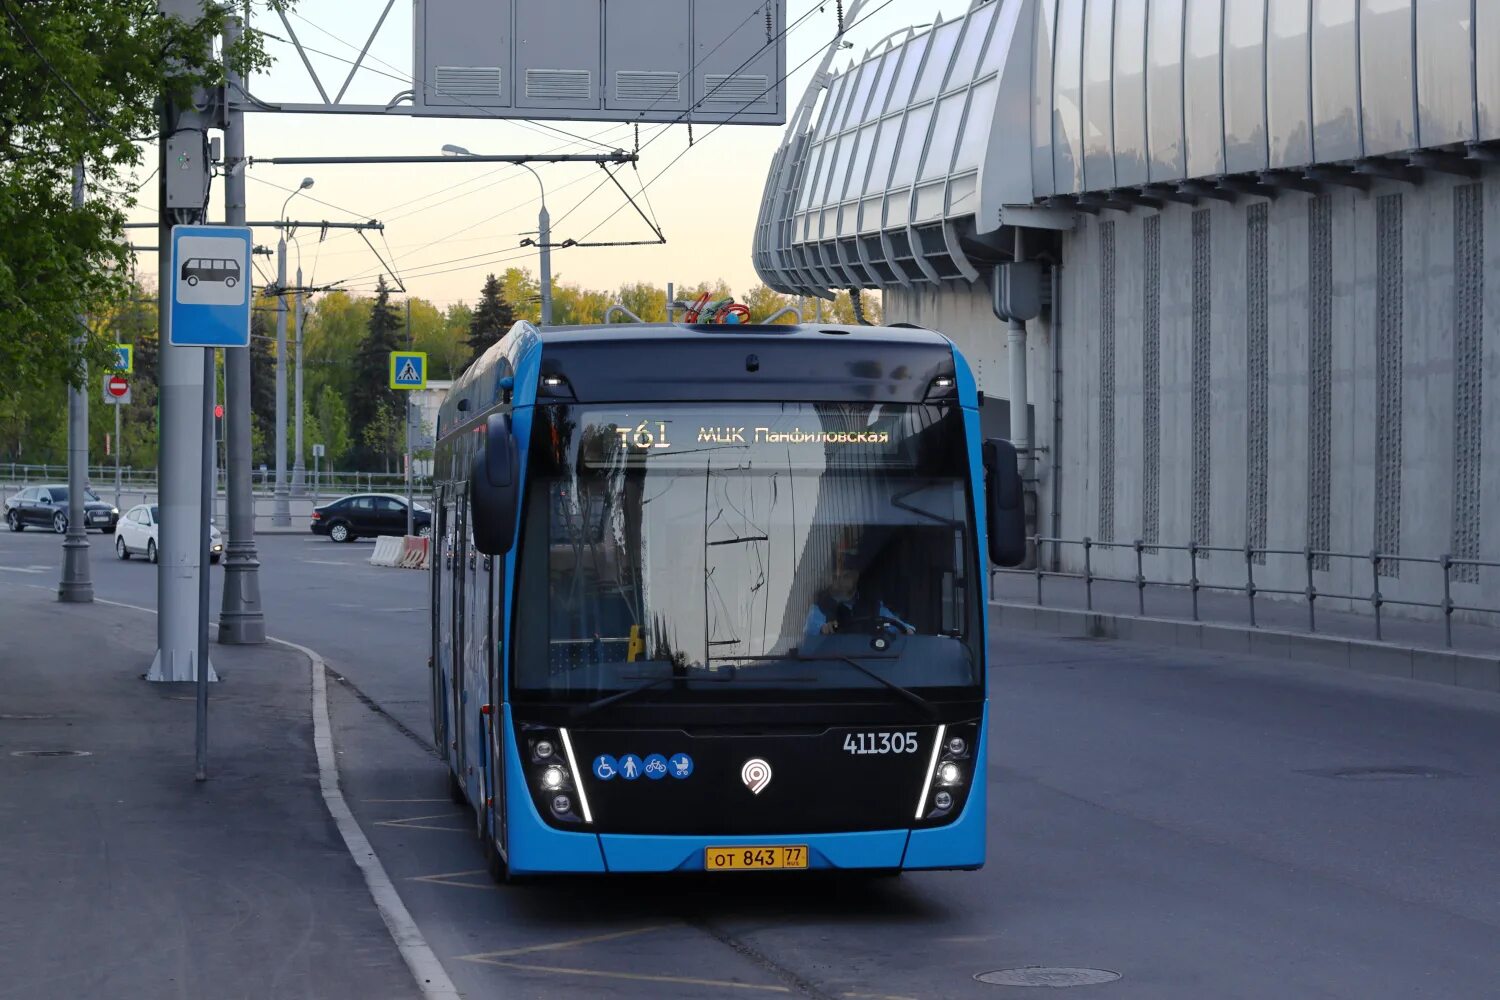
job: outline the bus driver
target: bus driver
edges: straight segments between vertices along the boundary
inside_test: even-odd
[[[835,572],[831,584],[817,596],[809,612],[804,629],[804,637],[808,642],[820,635],[831,635],[854,622],[874,627],[881,624],[903,630],[908,636],[917,630],[898,616],[879,599],[871,594],[862,593],[859,588],[859,574],[847,565],[841,565]]]

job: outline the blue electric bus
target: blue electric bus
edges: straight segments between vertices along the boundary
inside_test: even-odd
[[[1015,566],[1026,554],[1017,452],[1004,440],[981,441],[977,389],[968,365],[943,335],[909,327],[654,325],[540,329],[522,321],[456,380],[439,414],[431,588],[433,726],[455,801],[472,805],[491,871],[497,878],[545,873],[973,869],[985,861],[986,561]]]

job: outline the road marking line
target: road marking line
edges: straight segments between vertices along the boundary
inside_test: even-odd
[[[462,818],[464,813],[445,813],[399,819],[376,821],[374,825],[410,829],[422,829],[446,832],[466,832],[468,828],[465,824],[458,827],[446,827],[421,823],[421,820]]]
[[[426,882],[430,884],[486,890],[497,890],[501,888],[490,878],[486,868],[467,871],[421,876],[410,876],[407,880]],[[459,879],[477,876],[483,876],[483,882],[466,882]]]
[[[315,750],[318,763],[320,788],[326,805],[339,830],[355,864],[360,868],[370,893],[391,936],[426,1000],[462,1000],[461,995],[430,947],[403,902],[342,794],[334,755],[323,657],[310,648],[288,640],[268,637],[272,641],[300,652],[310,660]],[[95,597],[97,603],[156,614],[156,610]]]
[[[732,981],[676,976],[604,971],[539,965],[484,959],[473,960],[498,967],[557,975],[568,975],[642,982],[668,983],[784,994],[788,994],[792,991],[787,986],[756,984]]]
[[[0,566],[0,571],[28,574],[40,574],[46,572],[46,570],[37,568],[25,567]]]
[[[344,567],[360,565],[360,561],[356,560],[333,560],[311,559],[305,558],[299,561],[310,564],[325,565]]]
[[[444,802],[451,801],[447,798],[420,798],[400,799],[378,798],[369,798],[362,801],[369,803],[421,803]]]
[[[430,1000],[459,1000],[460,994],[402,901],[390,878],[342,795],[334,753],[326,686],[325,665],[322,657],[310,648],[284,640],[273,640],[302,652],[311,660],[314,727],[314,741],[319,767],[320,784],[325,803],[339,828],[351,856],[361,870],[377,908],[424,996]]]
[[[666,929],[686,926],[681,924],[660,924],[545,944],[460,956],[461,960],[474,961],[487,961],[546,951],[552,951],[635,936]]]

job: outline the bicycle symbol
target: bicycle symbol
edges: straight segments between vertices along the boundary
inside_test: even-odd
[[[661,754],[650,754],[644,764],[644,770],[648,779],[659,780],[665,777],[668,769],[667,760]]]

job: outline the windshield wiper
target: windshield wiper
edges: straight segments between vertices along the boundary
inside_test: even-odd
[[[609,694],[574,708],[570,714],[574,720],[582,719],[606,707],[644,692],[672,682],[683,681],[706,682],[709,678],[681,676],[675,674],[651,679],[633,687]],[[658,660],[653,661],[639,660],[632,665],[651,664],[677,666],[666,661]],[[710,682],[723,683],[733,679],[726,677],[721,680],[717,678]]]
[[[790,659],[796,662],[842,662],[852,667],[898,694],[920,709],[930,718],[937,718],[939,713],[936,707],[931,701],[912,690],[873,671],[849,656],[844,655],[822,656],[805,656],[798,650],[794,649],[784,656],[752,656],[734,657],[734,659],[753,661],[779,661]]]

